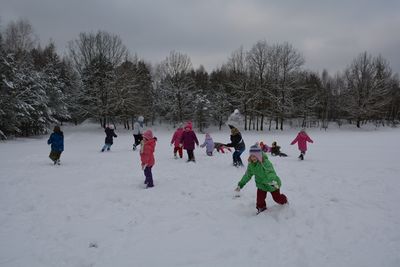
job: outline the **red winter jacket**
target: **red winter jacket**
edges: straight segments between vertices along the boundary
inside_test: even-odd
[[[313,143],[313,140],[306,134],[308,133],[303,132],[299,132],[295,139],[291,142],[291,145],[295,144],[297,141],[299,150],[303,152],[307,151],[307,142]]]
[[[146,140],[144,138],[143,143],[143,148],[140,153],[141,158],[142,166],[145,165],[150,167],[154,165],[155,163],[154,153],[156,144],[156,139],[152,138],[154,139]]]
[[[171,144],[174,144],[175,147],[179,147],[183,132],[184,132],[183,128],[178,128],[175,132],[171,140]]]

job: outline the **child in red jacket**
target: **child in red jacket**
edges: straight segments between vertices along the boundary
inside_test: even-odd
[[[177,159],[177,152],[179,153],[179,157],[182,158],[183,156],[183,149],[180,143],[184,130],[181,123],[180,125],[179,123],[178,127],[174,133],[171,140],[171,145],[174,145],[174,158]]]
[[[293,145],[296,143],[298,143],[298,149],[300,150],[300,154],[298,158],[301,160],[304,160],[304,156],[307,150],[307,142],[313,143],[313,141],[307,134],[303,128],[298,134],[295,139],[291,142],[291,145]]]
[[[146,184],[146,188],[149,188],[154,186],[152,174],[151,170],[155,163],[154,153],[156,144],[157,138],[153,136],[153,134],[151,130],[146,130],[143,134],[143,139],[141,143],[141,151],[140,149],[141,163],[142,168],[144,171],[145,179],[144,183]]]

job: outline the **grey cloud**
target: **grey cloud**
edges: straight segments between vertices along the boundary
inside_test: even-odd
[[[66,1],[48,0],[0,0],[0,15],[3,25],[12,20],[25,17],[32,23],[42,42],[46,42],[51,38],[55,41],[60,51],[64,51],[67,42],[77,37],[80,32],[103,30],[120,35],[130,51],[153,63],[161,61],[173,50],[189,54],[195,66],[203,64],[209,71],[225,62],[231,53],[242,45],[248,50],[257,40],[266,40],[271,43],[287,41],[294,45],[306,58],[306,68],[320,71],[325,68],[332,72],[344,69],[360,52],[367,51],[374,55],[380,54],[389,60],[395,72],[400,72],[400,56],[396,50],[399,45],[400,20],[399,16],[400,2],[391,0],[381,1],[323,1],[311,0],[307,1],[215,0],[192,1],[184,0],[172,0],[168,1],[152,0],[131,1],[127,0],[70,0]]]

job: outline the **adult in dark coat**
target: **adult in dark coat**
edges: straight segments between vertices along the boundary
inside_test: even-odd
[[[233,154],[233,165],[236,167],[244,166],[243,165],[241,158],[241,154],[244,152],[245,148],[245,144],[240,132],[237,128],[232,125],[227,125],[230,127],[231,131],[231,135],[230,137],[231,143],[226,144],[227,147],[232,147],[236,150]]]
[[[107,148],[107,151],[109,151],[113,143],[113,137],[117,137],[117,136],[114,131],[114,127],[112,125],[108,125],[105,129],[106,136],[105,140],[105,144],[102,149],[101,151],[104,152]]]
[[[193,161],[194,162],[195,162],[194,151],[195,147],[195,143],[198,147],[199,143],[199,142],[196,135],[192,129],[192,124],[193,123],[189,122],[185,125],[184,130],[184,132],[182,134],[180,145],[181,144],[186,151],[187,149],[188,158],[187,162]]]
[[[50,136],[47,142],[51,147],[51,151],[49,157],[54,163],[59,165],[60,163],[60,158],[61,154],[64,150],[64,136],[59,126],[55,126],[53,130],[53,132]]]

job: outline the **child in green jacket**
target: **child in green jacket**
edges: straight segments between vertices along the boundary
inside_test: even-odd
[[[249,163],[246,172],[240,181],[235,191],[239,192],[254,175],[257,189],[257,200],[256,207],[259,213],[267,209],[265,200],[268,192],[270,192],[272,196],[274,201],[282,205],[287,203],[287,197],[283,194],[280,193],[281,182],[279,177],[277,176],[273,167],[266,154],[261,151],[261,148],[254,144],[250,149],[250,155],[248,159]]]

